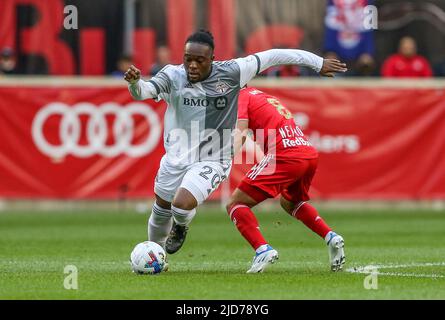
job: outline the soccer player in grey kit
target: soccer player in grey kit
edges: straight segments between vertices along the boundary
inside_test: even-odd
[[[159,170],[156,177],[154,190],[156,197],[148,223],[148,238],[164,247],[169,254],[174,253],[180,249],[184,242],[188,230],[188,226],[196,213],[196,207],[207,199],[210,195],[229,174],[232,162],[232,137],[224,132],[235,130],[239,90],[259,73],[272,66],[293,64],[312,68],[321,75],[331,77],[337,72],[346,72],[346,65],[335,59],[325,59],[307,51],[292,49],[271,49],[241,58],[224,61],[214,61],[214,42],[211,33],[201,29],[189,36],[186,40],[182,65],[167,65],[148,81],[141,80],[141,71],[132,65],[123,78],[129,83],[128,87],[133,98],[137,100],[151,99],[164,100],[168,105],[164,120],[164,145],[166,152],[161,161]]]

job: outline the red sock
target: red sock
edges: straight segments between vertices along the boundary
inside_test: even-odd
[[[327,234],[331,229],[325,222],[318,214],[317,210],[312,206],[306,202],[302,202],[299,206],[296,207],[292,213],[292,217],[293,216],[304,223],[310,229],[324,239]]]
[[[261,245],[267,244],[266,240],[263,237],[259,229],[259,225],[257,220],[255,216],[249,207],[245,205],[240,204],[236,204],[229,209],[229,214],[231,219],[241,234],[250,244],[255,251]]]

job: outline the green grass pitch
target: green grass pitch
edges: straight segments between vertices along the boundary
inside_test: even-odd
[[[253,250],[238,233],[224,211],[202,205],[192,224],[184,246],[178,253],[169,256],[170,271],[154,276],[137,276],[130,271],[128,259],[134,245],[145,240],[147,215],[128,210],[124,212],[83,211],[61,212],[0,212],[0,299],[240,299],[445,299],[445,213],[425,210],[414,211],[388,210],[320,210],[320,213],[333,228],[344,236],[347,261],[344,272],[334,273],[329,271],[327,248],[323,241],[298,221],[277,209],[261,210],[257,215],[266,239],[279,251],[280,259],[262,274],[246,274],[253,256]],[[367,274],[348,272],[350,268],[371,265],[378,265],[377,289],[365,289],[364,284]],[[65,265],[76,265],[78,272],[78,290],[64,289]]]

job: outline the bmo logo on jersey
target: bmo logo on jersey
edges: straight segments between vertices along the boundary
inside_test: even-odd
[[[209,100],[205,99],[187,98],[183,97],[183,104],[184,106],[197,107],[208,107],[211,103]],[[214,97],[212,105],[218,110],[222,110],[226,108],[228,104],[228,101],[226,97],[222,96],[216,98],[215,99]]]
[[[208,107],[210,103],[209,101],[205,99],[202,99],[186,98],[184,96],[183,100],[183,104],[184,106],[199,107]]]

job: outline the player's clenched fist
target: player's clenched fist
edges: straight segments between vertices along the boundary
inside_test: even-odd
[[[124,79],[128,82],[130,83],[134,83],[138,81],[139,80],[142,72],[133,65],[130,66],[130,67],[124,75]]]

